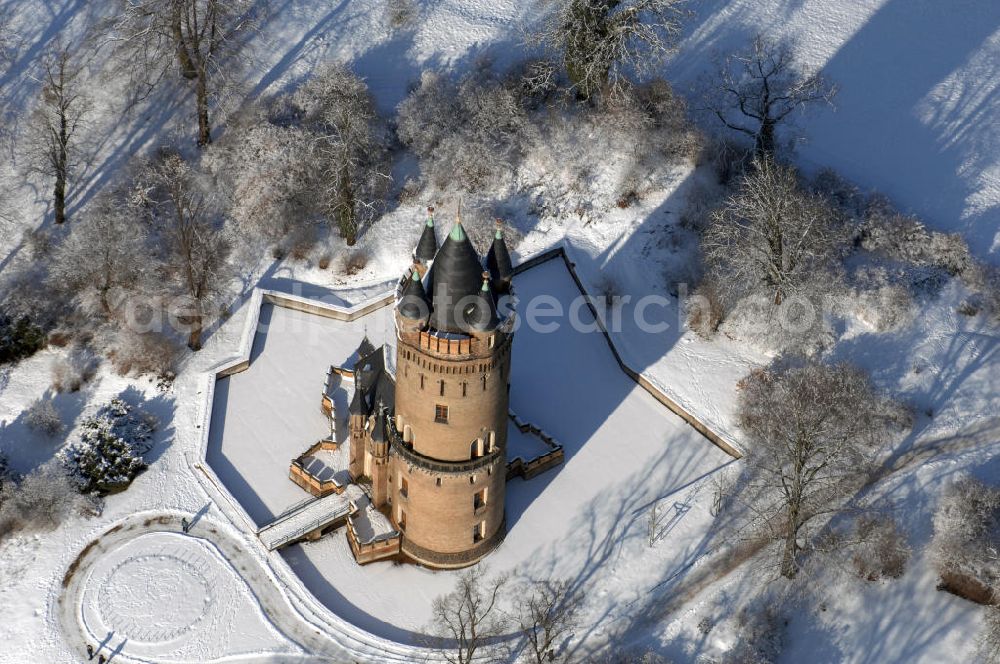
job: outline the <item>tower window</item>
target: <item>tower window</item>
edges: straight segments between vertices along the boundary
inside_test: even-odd
[[[442,480],[439,476],[437,479],[436,477],[436,486],[440,487],[442,484]]]
[[[425,376],[421,372],[420,377],[420,390],[424,389],[425,383]]]
[[[405,498],[408,497],[408,481],[400,475],[400,489],[399,491],[401,496]]]
[[[406,527],[406,515],[404,511],[400,508],[399,512],[398,525],[400,531],[405,531]]]
[[[461,385],[462,387],[462,395],[463,397],[467,396],[467,382],[463,381]]]
[[[480,523],[474,526],[473,533],[473,542],[477,543],[481,541],[485,538],[485,521],[481,521]]]
[[[448,414],[449,408],[445,405],[437,404],[439,405],[435,405],[435,422],[442,423],[448,423]]]
[[[440,396],[444,396],[445,394],[445,381],[440,379],[439,384],[440,382],[439,390]]]
[[[474,494],[473,503],[474,510],[478,510],[481,506],[482,507],[486,505],[486,498],[487,492],[486,488],[484,488]]]

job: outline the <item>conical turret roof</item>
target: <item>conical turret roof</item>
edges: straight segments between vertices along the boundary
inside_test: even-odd
[[[464,230],[458,219],[437,254],[430,271],[429,280],[433,309],[430,320],[430,326],[442,331],[459,332],[467,331],[469,325],[462,322],[462,307],[469,304],[465,298],[478,296],[481,284],[480,277],[482,270],[480,259]]]
[[[406,317],[415,320],[425,319],[430,311],[430,303],[418,272],[415,268],[403,287],[398,308],[400,313]]]
[[[482,272],[482,283],[476,297],[471,303],[463,307],[462,314],[466,323],[474,329],[482,331],[492,329],[498,324],[499,320],[493,295],[489,282],[489,272]]]
[[[425,263],[429,262],[434,259],[436,253],[438,248],[434,227],[433,214],[433,208],[429,208],[429,213],[427,221],[423,229],[414,253],[414,257],[418,260]]]
[[[506,292],[513,276],[513,270],[511,258],[503,236],[501,226],[498,220],[494,239],[487,255],[487,266],[498,292]]]

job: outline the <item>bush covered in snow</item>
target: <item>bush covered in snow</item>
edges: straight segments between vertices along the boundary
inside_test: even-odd
[[[960,234],[947,234],[931,231],[917,218],[887,211],[880,205],[870,210],[864,221],[861,232],[861,247],[916,266],[936,267],[951,275],[962,274],[973,262],[967,245]]]
[[[0,364],[17,361],[31,356],[45,345],[45,332],[25,315],[14,319],[0,312]]]
[[[121,375],[152,375],[160,379],[173,380],[181,353],[181,345],[171,337],[161,333],[153,332],[142,333],[123,329],[117,331],[113,339],[109,341],[108,355],[116,372]]]
[[[722,657],[722,664],[772,664],[778,661],[784,648],[787,621],[776,608],[762,601],[755,601],[740,610],[735,621],[737,643]]]
[[[121,398],[115,398],[82,423],[79,441],[70,447],[66,455],[68,465],[80,480],[84,491],[94,491],[108,493],[124,490],[138,474],[147,467],[141,455],[149,449],[149,442],[156,425],[155,419],[140,411],[133,412],[133,408]]]
[[[422,74],[419,86],[400,104],[396,121],[398,137],[421,159],[422,171],[433,185],[442,189],[452,182],[473,191],[497,184],[506,176],[510,176],[522,155],[527,140],[528,118],[513,85],[482,73],[470,75],[456,82],[444,74],[427,71]]]
[[[50,530],[60,525],[66,517],[86,511],[90,503],[86,498],[80,495],[76,484],[59,463],[50,463],[19,479],[9,479],[0,483],[0,540],[19,530],[33,531]]]
[[[953,483],[943,494],[933,519],[934,532],[932,546],[933,558],[945,587],[961,592],[966,585],[976,591],[976,585],[995,597],[1000,591],[1000,557],[997,552],[1000,545],[1000,488],[988,485],[971,477],[965,477]]]
[[[98,360],[87,350],[79,348],[53,360],[51,369],[52,379],[52,388],[57,392],[76,392],[94,377],[98,366]]]
[[[900,578],[904,572],[911,553],[911,549],[904,534],[895,519],[875,516],[862,516],[857,521],[855,526],[852,562],[857,575],[862,579],[870,582]]]
[[[885,268],[877,267],[866,267],[856,271],[852,276],[853,286],[848,296],[848,303],[855,316],[877,332],[885,332],[896,329],[912,320],[914,309],[913,297],[909,289],[898,279],[893,278]]]
[[[32,429],[51,437],[61,432],[64,428],[64,424],[51,399],[44,395],[31,404],[25,411],[25,424]]]

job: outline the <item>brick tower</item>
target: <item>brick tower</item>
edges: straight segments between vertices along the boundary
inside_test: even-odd
[[[402,534],[402,552],[428,567],[464,567],[482,558],[501,542],[506,531],[504,509],[509,381],[514,312],[501,305],[511,293],[511,262],[499,228],[484,266],[458,219],[440,248],[436,246],[433,222],[429,220],[414,255],[414,264],[399,283],[395,313],[397,336],[393,413],[386,412],[385,430],[370,429],[376,438],[384,435],[389,441],[387,458],[376,444],[371,447],[371,463],[387,459],[386,506],[393,523]]]

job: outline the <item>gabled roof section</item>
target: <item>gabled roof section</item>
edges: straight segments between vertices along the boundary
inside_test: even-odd
[[[354,374],[355,378],[355,394],[350,405],[350,413],[368,416],[380,407],[384,407],[394,410],[395,385],[393,379],[386,370],[385,357],[385,347],[382,346],[360,359],[355,366]]]

